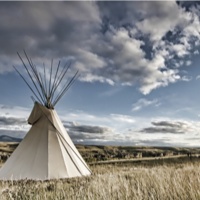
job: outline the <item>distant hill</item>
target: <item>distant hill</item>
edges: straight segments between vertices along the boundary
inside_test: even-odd
[[[20,142],[23,140],[20,138],[18,138],[5,135],[1,135],[0,138],[0,142]]]

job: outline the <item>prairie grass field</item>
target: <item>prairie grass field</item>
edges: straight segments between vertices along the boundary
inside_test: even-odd
[[[92,175],[87,177],[67,179],[58,180],[38,181],[23,180],[21,181],[0,181],[0,194],[1,200],[13,199],[18,200],[24,199],[43,200],[47,199],[54,200],[68,199],[77,200],[126,200],[145,200],[149,199],[156,200],[170,200],[174,199],[189,200],[191,199],[196,200],[200,199],[200,158],[194,158],[190,159],[186,157],[185,158],[169,159],[162,159],[151,161],[112,164],[91,165]]]

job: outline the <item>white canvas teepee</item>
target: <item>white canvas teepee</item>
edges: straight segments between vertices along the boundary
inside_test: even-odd
[[[45,94],[39,94],[43,98],[39,100],[43,102],[43,104],[36,102],[27,122],[33,126],[31,128],[25,137],[13,153],[0,170],[0,179],[7,180],[16,180],[25,179],[42,180],[64,178],[68,178],[72,177],[90,175],[91,171],[81,156],[71,140],[57,114],[54,109],[55,101],[52,104],[51,96],[49,94],[55,89],[58,84],[64,78],[61,78],[65,71],[64,69],[60,74],[60,78],[54,77],[55,84],[49,83],[49,88],[45,90],[45,87],[41,84],[43,90]],[[31,70],[34,66],[33,75],[35,71],[37,73],[35,66],[30,62]],[[69,87],[68,83],[64,88]],[[62,92],[56,97],[59,98]],[[46,101],[43,100],[46,94]],[[75,76],[71,79],[75,80]],[[27,56],[27,60],[30,61],[30,60]],[[52,75],[50,73],[50,80]],[[56,71],[58,72],[58,67]],[[20,72],[18,72],[22,76]],[[52,72],[52,66],[51,69]]]

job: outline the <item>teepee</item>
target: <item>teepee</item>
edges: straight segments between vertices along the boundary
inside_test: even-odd
[[[0,170],[0,180],[13,180],[28,179],[39,180],[56,179],[90,175],[91,171],[79,153],[66,131],[54,108],[57,103],[77,78],[78,70],[74,75],[71,80],[66,82],[61,89],[61,84],[64,80],[70,65],[65,65],[61,70],[60,61],[54,71],[53,68],[53,60],[52,60],[49,74],[47,76],[45,65],[43,67],[42,74],[30,59],[24,51],[28,64],[26,64],[19,53],[18,55],[21,60],[30,80],[28,81],[22,73],[15,67],[14,67],[17,72],[22,78],[33,93],[34,107],[28,119],[28,123],[32,126],[29,131],[10,157]],[[55,72],[53,76],[53,71]],[[37,101],[35,101],[36,97]]]

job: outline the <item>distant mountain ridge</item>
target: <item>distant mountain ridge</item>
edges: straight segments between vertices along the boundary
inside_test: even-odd
[[[5,135],[1,135],[0,138],[0,142],[21,142],[22,140],[22,138],[10,137],[12,136]]]

